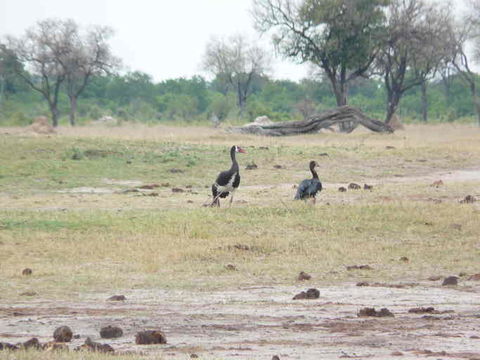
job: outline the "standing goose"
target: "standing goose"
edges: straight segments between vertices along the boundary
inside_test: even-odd
[[[230,204],[232,204],[234,191],[239,187],[240,181],[239,166],[236,157],[236,152],[242,153],[246,153],[245,150],[238,146],[235,145],[231,147],[230,153],[232,164],[229,170],[221,172],[217,177],[216,181],[212,186],[212,190],[213,200],[210,206],[220,206],[219,198],[225,198],[231,193]]]
[[[318,177],[318,175],[314,168],[318,166],[318,163],[315,161],[310,161],[309,167],[312,174],[312,179],[306,179],[301,182],[298,187],[297,192],[294,199],[297,200],[302,200],[313,199],[314,205],[316,201],[316,193],[322,190],[322,185]]]

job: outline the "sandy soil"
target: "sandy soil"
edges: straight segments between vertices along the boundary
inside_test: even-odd
[[[71,347],[79,345],[89,336],[96,340],[100,339],[99,331],[102,326],[115,325],[123,329],[124,337],[113,340],[101,340],[112,345],[119,353],[129,351],[160,354],[166,358],[186,358],[193,352],[204,358],[246,359],[269,359],[274,355],[279,355],[281,359],[315,359],[362,358],[395,359],[402,353],[401,359],[438,358],[447,359],[480,359],[480,282],[460,281],[458,286],[446,287],[437,282],[425,281],[402,288],[380,287],[359,287],[352,283],[320,288],[320,298],[315,300],[291,300],[294,294],[316,285],[313,281],[293,287],[246,287],[225,291],[209,292],[157,290],[153,291],[131,290],[121,292],[128,299],[124,302],[110,302],[105,300],[112,294],[83,295],[83,299],[73,302],[49,301],[36,298],[27,299],[22,303],[10,304],[0,301],[0,341],[19,342],[35,336],[42,342],[50,341],[56,326],[67,325],[81,338],[72,340]],[[162,329],[167,335],[168,344],[148,346],[134,345],[135,332],[145,329]],[[357,311],[363,307],[386,307],[394,313],[394,318],[373,318],[357,317]],[[433,306],[440,314],[416,314],[407,312],[411,308]]]

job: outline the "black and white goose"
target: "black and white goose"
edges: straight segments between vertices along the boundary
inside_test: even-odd
[[[312,179],[306,179],[301,182],[298,187],[297,192],[294,199],[297,200],[302,200],[313,199],[314,205],[316,201],[316,196],[318,192],[322,190],[322,185],[314,168],[319,164],[315,161],[310,161],[309,167],[312,174]]]
[[[246,153],[245,150],[238,146],[235,145],[231,147],[230,153],[232,164],[229,170],[221,172],[217,177],[216,181],[212,186],[212,190],[213,200],[210,206],[220,206],[220,198],[226,198],[231,192],[230,204],[231,206],[233,199],[233,194],[235,190],[239,187],[240,183],[240,178],[239,167],[238,163],[236,159],[236,153]]]

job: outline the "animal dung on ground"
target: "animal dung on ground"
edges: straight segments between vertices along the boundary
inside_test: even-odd
[[[18,294],[21,296],[29,296],[29,297],[38,295],[38,293],[34,291],[28,291]]]
[[[458,277],[456,276],[450,276],[445,278],[442,284],[442,286],[457,285],[458,283]]]
[[[293,300],[312,299],[318,299],[320,295],[320,291],[318,289],[314,288],[311,288],[306,291],[302,291],[302,292],[298,294],[293,297]]]
[[[252,163],[247,164],[245,168],[247,170],[254,170],[258,168],[258,167],[254,162],[250,162]]]
[[[350,183],[348,186],[348,188],[353,190],[357,190],[361,189],[361,186],[355,183]]]
[[[109,301],[125,301],[126,299],[127,298],[123,295],[114,295],[110,297],[106,300]]]
[[[346,188],[342,186],[343,187],[339,187],[338,190],[340,192],[345,192],[348,190]]]
[[[108,338],[106,339],[114,338],[118,338],[122,336],[123,334],[123,332],[121,328],[114,326],[108,325],[110,326],[108,326],[101,328],[100,333],[101,338]]]
[[[236,271],[238,270],[236,266],[232,264],[228,264],[225,266],[225,270],[226,269],[230,271]]]
[[[443,181],[441,180],[437,180],[433,182],[430,186],[432,187],[439,188],[439,187],[444,185]]]
[[[320,153],[319,156],[326,157],[330,156],[329,155],[328,153]]]
[[[407,311],[410,313],[434,313],[435,311],[434,307],[418,307],[416,308],[412,308]]]
[[[140,189],[150,190],[160,187],[160,185],[155,183],[153,184],[147,184],[137,187]]]
[[[23,268],[22,275],[27,276],[32,275],[33,271],[32,273],[32,269],[28,268],[25,268],[24,270]]]
[[[409,262],[409,258],[405,256],[401,256],[399,260],[402,262],[407,263]]]
[[[364,190],[368,190],[372,191],[373,190],[373,186],[372,185],[364,184],[363,190],[364,188]]]
[[[385,148],[385,149],[390,150],[396,149],[396,147],[394,146],[387,145]]]
[[[37,338],[32,338],[22,343],[16,345],[21,349],[25,349],[23,350],[32,349],[41,349],[42,346]]]
[[[370,308],[367,307],[360,309],[358,313],[357,314],[358,317],[394,317],[394,315],[389,309],[385,308],[380,309],[380,311],[375,310],[375,308]]]
[[[45,343],[42,345],[42,349],[45,351],[69,351],[69,350],[68,346],[65,343],[61,342],[52,341]]]
[[[349,265],[351,266],[346,266],[346,268],[348,271],[355,270],[373,270],[373,268],[369,265]]]
[[[112,347],[108,344],[103,344],[96,342],[92,341],[88,336],[84,344],[74,349],[77,351],[88,351],[92,352],[109,353],[113,353],[114,351],[113,347]]]
[[[175,187],[170,190],[174,193],[182,193],[186,191],[181,188]]]
[[[137,345],[159,344],[166,344],[167,342],[165,334],[162,331],[158,330],[145,330],[147,331],[142,331],[137,333],[135,337],[135,341]]]
[[[464,204],[465,203],[472,203],[476,202],[476,198],[475,197],[471,195],[467,195],[463,200],[460,200],[460,203]]]
[[[273,168],[277,169],[281,169],[285,168],[281,165],[280,165],[277,164],[273,166]]]
[[[173,168],[168,170],[170,173],[184,173],[184,170],[176,168]]]
[[[54,332],[53,337],[54,338],[56,342],[70,342],[73,336],[73,333],[71,329],[67,326],[62,326],[57,328]]]
[[[301,271],[298,276],[297,279],[297,280],[302,281],[309,280],[313,277],[311,275],[303,271]]]
[[[0,350],[8,350],[12,351],[14,350],[18,350],[18,347],[12,344],[4,342],[0,342]]]
[[[468,279],[468,280],[473,281],[480,281],[480,273],[476,273],[478,274],[471,275]]]

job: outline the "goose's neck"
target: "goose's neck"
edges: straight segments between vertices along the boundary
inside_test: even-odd
[[[234,148],[232,148],[231,151],[230,155],[231,155],[232,164],[231,169],[234,170],[238,170],[238,163],[236,159],[236,152]]]
[[[314,179],[318,179],[318,175],[316,171],[315,170],[314,166],[313,166],[309,168],[311,169],[310,170],[312,174],[312,176]]]

